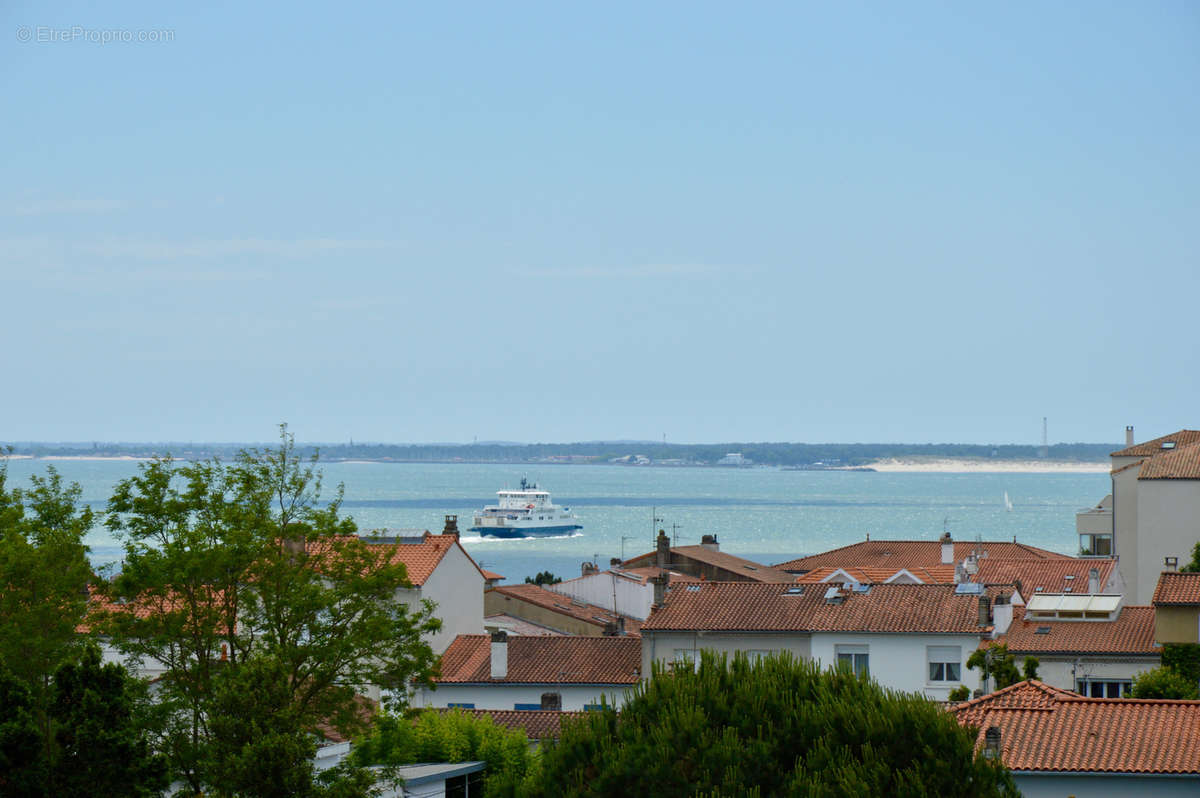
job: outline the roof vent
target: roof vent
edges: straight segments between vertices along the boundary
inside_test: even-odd
[[[1068,574],[1063,577],[1067,580],[1073,580],[1075,579],[1075,575],[1071,574]]]
[[[1002,733],[1000,727],[993,726],[986,729],[984,745],[982,752],[983,757],[990,759],[999,759],[1001,754]]]
[[[784,595],[802,595],[804,591],[803,586],[789,586],[784,590]]]

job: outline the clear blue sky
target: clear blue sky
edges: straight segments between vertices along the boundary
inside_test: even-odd
[[[280,420],[306,441],[565,441],[594,439],[1038,442],[1046,415],[1052,441],[1119,441],[1128,422],[1141,438],[1200,423],[1200,3],[1117,3],[528,3],[339,5],[299,3],[4,3],[0,34],[0,299],[4,332],[0,440],[270,440]]]

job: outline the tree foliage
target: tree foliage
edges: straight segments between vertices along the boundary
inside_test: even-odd
[[[1194,546],[1192,552],[1192,558],[1190,562],[1179,569],[1182,572],[1187,572],[1191,573],[1200,572],[1200,542],[1197,542]]]
[[[982,649],[976,649],[968,658],[966,664],[969,669],[978,669],[981,673],[981,679],[986,687],[989,680],[994,679],[993,690],[1003,689],[1022,680],[1022,675],[1015,662],[1013,655],[1009,653],[1005,645],[1001,644]],[[1025,672],[1034,674],[1024,678],[1036,678],[1038,662],[1035,658],[1026,658]],[[1032,659],[1032,666],[1028,663]]]
[[[534,578],[525,577],[525,583],[530,584],[535,584],[540,586],[561,583],[562,579],[556,576],[551,572],[547,571],[543,571],[536,574]]]
[[[282,426],[277,449],[242,451],[232,464],[211,461],[181,465],[166,457],[143,465],[138,475],[119,483],[109,504],[105,524],[124,542],[125,562],[121,575],[111,586],[112,605],[105,627],[122,650],[144,661],[159,661],[166,667],[160,700],[171,709],[163,736],[175,770],[199,793],[214,762],[209,748],[215,677],[263,655],[278,664],[287,712],[278,714],[283,735],[295,722],[308,731],[325,722],[344,733],[360,731],[363,723],[353,698],[355,686],[401,687],[413,679],[427,683],[435,665],[434,653],[422,636],[441,627],[429,602],[410,610],[396,594],[410,585],[403,563],[391,562],[390,550],[359,540],[353,520],[340,517],[341,486],[330,501],[322,499],[322,479],[315,454],[305,461],[296,454],[293,437]]]
[[[529,796],[600,796],[642,793],[651,788],[656,796],[724,795],[815,796],[904,795],[913,796],[1016,796],[1015,788],[1004,766],[974,755],[975,734],[925,698],[890,691],[842,669],[827,670],[784,654],[752,662],[740,655],[729,661],[704,653],[699,667],[666,671],[656,666],[652,680],[639,685],[620,713],[608,708],[573,722],[564,720],[561,741],[543,750],[541,775],[526,786]]]
[[[1196,682],[1190,680],[1172,667],[1163,666],[1139,674],[1134,678],[1131,690],[1131,697],[1141,699],[1199,699],[1200,695]]]

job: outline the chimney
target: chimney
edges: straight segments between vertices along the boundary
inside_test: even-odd
[[[581,576],[587,576],[599,573],[599,568],[597,564],[592,562],[586,562],[586,561],[581,564]]]
[[[991,623],[990,610],[990,602],[987,594],[981,594],[978,599],[978,626],[986,626]]]
[[[955,563],[955,569],[954,580],[955,584],[960,584],[967,581],[967,575],[965,567],[962,563]]]
[[[1164,557],[1164,570],[1173,572],[1177,570],[1178,566],[1178,557],[1172,556]]]
[[[1090,568],[1088,574],[1088,592],[1092,595],[1100,593],[1101,589],[1098,568]]]
[[[618,625],[614,622],[610,621],[605,623],[602,634],[602,636],[609,637],[615,637],[618,633]]]
[[[708,550],[719,551],[719,545],[716,535],[703,535],[701,539],[701,546]]]
[[[941,547],[941,564],[946,565],[953,563],[955,561],[954,554],[954,547],[952,537],[947,531],[940,539]]]
[[[1126,447],[1134,446],[1134,427],[1131,425],[1127,425],[1125,429],[1125,441]]]
[[[992,607],[993,613],[993,638],[1006,634],[1012,622],[1013,612],[1013,606],[1007,593],[1001,593],[996,598]]]
[[[457,540],[459,537],[459,530],[457,524],[457,515],[444,515],[445,521],[442,535],[451,535]]]
[[[616,624],[617,630],[617,636],[626,636],[625,620],[624,616],[618,616]]]
[[[562,707],[561,693],[550,692],[541,694],[541,702],[540,706],[541,710],[557,711],[561,711]]]
[[[659,607],[664,606],[667,585],[669,581],[669,574],[664,571],[650,579],[653,586],[653,605]]]
[[[503,631],[498,631],[491,634],[490,674],[492,679],[505,679],[507,675],[507,633]]]
[[[670,540],[665,531],[660,529],[656,541],[656,566],[661,569],[667,568],[669,564],[670,552]]]
[[[620,567],[622,564],[622,559],[615,557],[610,558],[610,567]]]
[[[1002,733],[1000,728],[996,726],[990,726],[985,733],[985,739],[982,754],[984,758],[1000,760],[1002,743]]]

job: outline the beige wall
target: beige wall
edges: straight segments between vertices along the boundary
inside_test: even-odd
[[[1139,554],[1138,547],[1138,483],[1137,476],[1140,469],[1133,468],[1112,476],[1113,494],[1113,516],[1114,552],[1119,558],[1118,566],[1127,589],[1130,595],[1137,595]],[[1150,601],[1137,598],[1130,603],[1146,604]],[[1113,458],[1115,469],[1117,460],[1130,461],[1132,458]]]
[[[1127,570],[1124,574],[1135,604],[1150,604],[1159,576],[1164,571],[1164,557],[1177,557],[1179,566],[1185,565],[1190,561],[1193,548],[1200,539],[1200,480],[1137,480],[1137,528],[1138,552],[1136,562],[1136,585],[1129,585]]]
[[[1192,607],[1156,607],[1155,618],[1155,631],[1156,641],[1160,643],[1200,643],[1200,607]]]
[[[593,624],[501,593],[490,589],[483,594],[484,615],[508,614],[567,634],[589,636],[601,635],[604,630],[604,624],[598,622]],[[564,603],[570,602],[570,597],[563,596]]]

